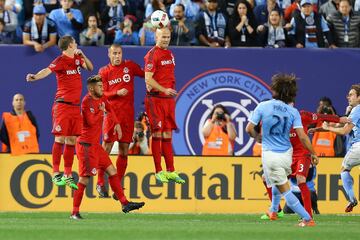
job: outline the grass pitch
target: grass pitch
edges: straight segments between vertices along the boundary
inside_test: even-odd
[[[359,239],[360,229],[360,215],[319,215],[314,217],[317,223],[317,227],[300,228],[295,226],[298,219],[295,215],[287,215],[281,220],[272,222],[259,219],[259,215],[191,214],[129,214],[83,213],[84,220],[80,221],[69,220],[69,213],[24,213],[2,212],[0,216],[0,240],[7,240],[17,239],[26,240],[34,239],[39,240],[43,239],[50,240],[60,239],[83,240],[96,239],[102,240],[119,239],[169,239],[173,240],[180,239],[232,239],[270,239],[310,240],[315,239],[327,240],[332,239],[340,240],[353,239]]]

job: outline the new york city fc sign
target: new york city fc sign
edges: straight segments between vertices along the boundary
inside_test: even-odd
[[[234,154],[237,155],[251,154],[251,147],[254,141],[245,133],[245,129],[249,115],[258,104],[262,101],[271,98],[271,92],[269,86],[259,78],[249,73],[236,69],[224,69],[216,69],[202,73],[189,81],[179,92],[176,102],[176,118],[179,129],[173,135],[174,150],[177,155],[201,155],[204,138],[201,131],[213,107],[218,104],[225,106],[231,115],[232,122],[234,123],[238,134],[235,141]]]

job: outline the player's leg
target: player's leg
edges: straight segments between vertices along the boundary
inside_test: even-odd
[[[116,163],[117,173],[121,183],[126,171],[128,160],[128,155],[129,143],[124,142],[120,142],[119,145],[119,152]]]
[[[301,194],[302,200],[304,207],[311,217],[312,217],[311,198],[311,194],[309,189],[306,183],[307,174],[308,174],[311,161],[310,157],[305,156],[299,159],[298,158],[296,169],[296,176],[297,184],[300,190]]]
[[[74,190],[73,203],[73,209],[70,218],[75,220],[79,220],[83,218],[81,216],[80,213],[80,207],[83,197],[84,191],[89,181],[89,178],[91,177],[86,176],[82,177],[81,175],[79,178],[78,185],[77,183],[78,188],[75,192]]]
[[[97,182],[96,189],[100,197],[103,198],[109,197],[109,195],[108,191],[105,186],[105,172],[104,170],[99,168],[98,171]],[[106,151],[109,155],[113,147],[114,143],[113,141],[109,141],[109,139],[107,143],[107,141],[103,141],[102,146],[105,151]]]
[[[65,137],[65,146],[63,155],[64,159],[64,174],[62,178],[62,179],[66,184],[68,186],[73,189],[77,189],[78,188],[72,176],[72,167],[74,158],[75,150],[76,136],[69,136]]]
[[[264,173],[262,176],[263,183],[265,187],[268,194],[268,196],[271,202],[271,206],[269,212],[266,212],[268,213],[262,215],[261,218],[263,220],[273,220],[275,219],[270,219],[270,214],[268,214],[272,211],[271,209],[275,210],[276,203],[278,203],[277,210],[277,217],[280,218],[284,217],[284,213],[281,207],[280,203],[281,199],[281,193],[273,202],[273,189],[271,186]],[[280,199],[278,199],[279,197]]]
[[[64,186],[65,184],[66,183],[61,180],[62,175],[59,168],[60,166],[61,158],[63,150],[63,146],[65,142],[65,137],[63,136],[55,136],[54,143],[52,149],[52,158],[53,172],[53,176],[52,180],[55,185],[60,186]]]

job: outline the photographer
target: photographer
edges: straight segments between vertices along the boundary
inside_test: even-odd
[[[183,46],[190,46],[195,37],[195,31],[193,22],[189,19],[185,18],[184,11],[185,13],[185,8],[183,4],[177,4],[174,8],[174,18],[170,20],[171,28],[171,40],[170,45]]]
[[[135,121],[134,125],[133,142],[130,143],[129,148],[129,152],[127,152],[131,155],[145,155],[149,154],[149,149],[147,137],[146,137],[143,124],[141,122],[137,121]]]
[[[214,107],[209,116],[209,118],[206,122],[202,130],[203,135],[205,139],[203,147],[202,155],[233,155],[234,149],[234,141],[237,134],[234,126],[231,120],[230,115],[227,110],[223,105],[219,104]]]

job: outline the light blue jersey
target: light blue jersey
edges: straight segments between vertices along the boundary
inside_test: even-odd
[[[250,117],[248,121],[256,125],[262,120],[262,146],[263,152],[267,150],[275,152],[285,152],[292,147],[290,141],[289,135],[291,128],[303,128],[300,115],[297,109],[278,100],[273,99],[268,101],[260,103],[255,109],[252,115]]]
[[[353,137],[351,141],[351,145],[357,142],[360,142],[360,105],[357,105],[357,106],[353,108],[349,116],[350,120],[351,118],[352,123],[354,126],[352,130],[353,130],[353,132],[352,137]]]

